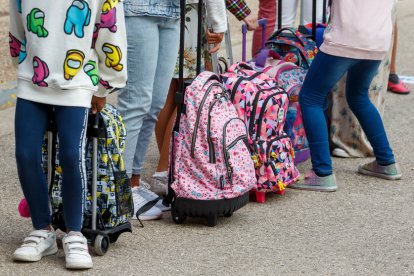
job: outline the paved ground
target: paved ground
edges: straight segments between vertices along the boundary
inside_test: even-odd
[[[145,228],[134,227],[134,234],[124,234],[104,257],[94,257],[94,269],[83,274],[110,275],[118,274],[133,275],[276,275],[284,274],[295,275],[397,275],[414,274],[414,195],[413,182],[414,176],[413,145],[412,141],[414,120],[412,116],[414,94],[403,96],[388,94],[386,101],[385,124],[396,155],[404,171],[404,179],[395,183],[356,175],[355,170],[358,164],[368,160],[360,159],[333,159],[340,188],[338,192],[328,194],[288,190],[285,196],[272,196],[263,204],[251,203],[228,219],[221,219],[216,228],[202,226],[197,219],[180,226],[175,225],[167,212],[161,221],[145,223]],[[2,171],[0,205],[1,216],[0,221],[0,275],[61,275],[70,274],[64,268],[64,259],[62,251],[35,264],[12,263],[11,254],[31,227],[29,221],[19,217],[15,207],[22,196],[17,178],[14,160],[13,121],[13,107],[0,112],[0,167]],[[399,2],[399,23],[400,33],[398,69],[401,74],[414,75],[412,64],[414,59],[412,27],[414,23],[414,1],[404,0]],[[148,158],[146,175],[151,175],[158,158],[154,142]],[[303,164],[301,170],[309,169],[309,164]]]

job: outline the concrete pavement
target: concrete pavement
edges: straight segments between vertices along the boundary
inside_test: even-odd
[[[107,275],[280,275],[403,275],[414,274],[414,167],[413,154],[414,118],[412,114],[414,93],[407,96],[388,94],[386,100],[386,108],[384,120],[392,146],[404,173],[403,180],[394,182],[361,176],[355,173],[358,164],[368,161],[368,159],[333,159],[336,174],[340,189],[335,193],[319,193],[290,190],[283,196],[269,196],[265,204],[251,203],[228,219],[220,219],[215,229],[204,226],[196,219],[190,219],[183,225],[174,225],[168,212],[161,221],[144,222],[145,227],[140,229],[134,221],[134,233],[122,235],[104,257],[93,256],[94,269],[76,274]],[[30,222],[17,214],[17,205],[22,196],[17,177],[14,156],[13,107],[0,112],[0,165],[1,171],[0,216],[0,275],[63,275],[72,274],[64,268],[64,256],[62,250],[55,256],[46,257],[36,264],[12,263],[11,254],[31,228]],[[414,0],[399,1],[399,34],[398,73],[414,76],[414,37],[412,29],[414,22]],[[154,140],[151,145],[144,177],[148,178],[154,171],[158,156]],[[309,168],[311,164],[307,163],[300,166],[302,172]]]

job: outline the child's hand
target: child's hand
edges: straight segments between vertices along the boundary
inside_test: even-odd
[[[258,18],[255,14],[254,16],[252,13],[242,20],[246,23],[246,24],[249,31],[256,30],[254,29],[258,28]]]
[[[214,48],[210,49],[209,52],[209,53],[213,53],[218,51],[220,48],[220,46],[224,36],[224,33],[218,33],[210,32],[208,29],[206,32],[206,38],[208,43],[214,45]]]
[[[92,114],[96,114],[96,113],[101,111],[105,105],[106,103],[106,97],[99,97],[93,96],[92,99],[91,104],[91,108]]]

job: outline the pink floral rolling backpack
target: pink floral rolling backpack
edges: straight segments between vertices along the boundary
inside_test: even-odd
[[[173,218],[178,224],[187,216],[211,217],[213,222],[208,224],[214,225],[217,214],[230,216],[233,211],[248,203],[248,193],[256,184],[254,165],[251,159],[246,128],[245,124],[238,116],[235,108],[231,102],[218,76],[211,72],[203,72],[195,78],[185,91],[183,108],[177,119],[171,151],[171,161],[170,176],[172,181],[170,187],[174,196],[172,207]]]
[[[249,144],[256,170],[257,186],[257,191],[271,191],[279,193],[283,193],[287,185],[291,184],[299,177],[299,173],[294,164],[294,152],[291,140],[287,134],[283,131],[290,98],[284,89],[277,85],[276,81],[272,79],[267,75],[256,71],[246,63],[238,63],[231,66],[227,73],[222,74],[222,78],[231,99],[236,108],[240,118],[244,121],[248,129]]]

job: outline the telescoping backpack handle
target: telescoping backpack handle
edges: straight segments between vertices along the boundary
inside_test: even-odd
[[[179,70],[178,89],[175,94],[175,102],[177,106],[177,114],[175,123],[173,129],[173,134],[171,138],[171,144],[174,145],[174,132],[179,131],[180,120],[184,107],[184,98],[186,87],[191,84],[192,80],[184,81],[184,62],[185,42],[186,4],[186,0],[180,0],[180,33],[179,56]],[[201,45],[202,33],[202,14],[203,0],[199,0],[198,5],[197,45],[197,56],[196,75],[200,74],[201,70],[201,55],[202,49]],[[174,153],[173,151],[174,147],[173,145],[170,154],[171,158],[170,163],[169,184],[173,182],[174,161],[173,159]],[[171,203],[173,196],[174,191],[172,189],[170,185],[168,187],[168,194],[165,200],[167,203]]]

